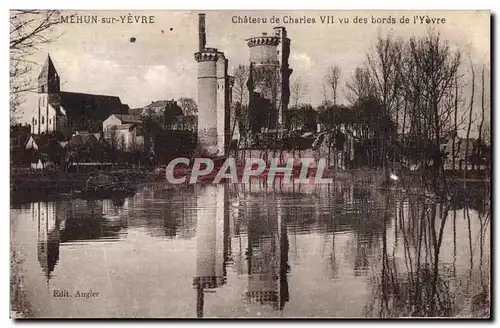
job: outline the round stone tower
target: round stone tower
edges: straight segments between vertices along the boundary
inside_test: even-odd
[[[260,65],[271,65],[275,66],[279,65],[278,55],[277,50],[280,40],[279,36],[268,36],[267,33],[263,33],[262,36],[254,37],[247,40],[247,43],[250,49],[250,62],[253,62],[256,67]]]
[[[217,144],[217,63],[219,54],[216,48],[205,48],[194,54],[198,65],[198,145],[201,151],[209,155],[217,155],[218,151]]]

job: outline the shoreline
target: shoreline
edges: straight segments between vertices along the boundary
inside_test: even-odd
[[[18,170],[10,173],[10,190],[11,204],[22,203],[34,201],[70,198],[74,198],[76,191],[85,188],[85,182],[90,173],[69,173],[56,170],[50,171],[38,171]],[[384,169],[355,169],[341,170],[329,168],[325,173],[324,178],[330,178],[336,181],[359,183],[378,188],[384,184],[385,178]],[[103,173],[115,178],[121,183],[128,183],[136,188],[148,182],[167,182],[163,171],[158,168],[150,170],[119,169],[110,171],[98,170],[92,173]],[[485,177],[478,177],[476,172],[465,177],[455,172],[448,172],[446,181],[455,192],[459,190],[467,188],[466,186],[481,184],[489,185],[492,180]],[[398,184],[404,188],[411,186],[417,188],[422,185],[421,172],[414,171],[401,174]],[[104,198],[114,198],[111,192],[109,196]]]

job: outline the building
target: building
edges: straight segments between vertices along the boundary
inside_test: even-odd
[[[39,135],[42,134],[53,134],[61,136],[65,138],[71,136],[73,132],[80,130],[87,130],[91,132],[99,132],[101,128],[103,120],[107,118],[111,113],[127,113],[128,106],[121,103],[120,98],[113,96],[66,92],[60,90],[60,78],[50,56],[49,55],[38,77],[38,101],[37,106],[31,119],[31,133]]]
[[[25,149],[30,162],[31,168],[36,169],[43,169],[48,168],[60,163],[64,160],[64,146],[54,138],[49,135],[31,135],[26,142]]]
[[[275,27],[273,36],[264,33],[260,36],[254,37],[247,39],[247,43],[250,53],[250,62],[249,77],[247,85],[249,90],[249,100],[250,120],[259,125],[253,128],[254,132],[261,128],[278,129],[283,127],[283,113],[287,110],[290,98],[290,76],[293,70],[289,66],[290,46],[291,42],[287,35],[286,27]]]
[[[180,106],[178,106],[177,101],[173,100],[163,100],[153,101],[148,105],[143,108],[141,115],[156,116],[169,116],[171,117],[183,114],[182,110]]]
[[[201,152],[214,156],[223,156],[226,152],[226,148],[229,144],[230,130],[230,105],[232,89],[232,80],[228,74],[228,60],[223,53],[216,48],[206,47],[205,14],[199,14],[199,50],[193,55],[198,64],[198,128],[198,147]]]
[[[123,151],[133,151],[142,150],[144,146],[144,140],[141,116],[131,115],[112,114],[102,122],[102,130],[105,138],[109,144]]]

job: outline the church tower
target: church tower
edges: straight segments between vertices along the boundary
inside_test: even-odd
[[[32,134],[49,134],[55,132],[57,128],[57,114],[59,113],[60,103],[60,79],[50,56],[48,55],[47,59],[38,77],[38,98],[37,109],[31,123],[32,123]]]

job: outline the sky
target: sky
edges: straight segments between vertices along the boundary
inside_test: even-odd
[[[426,34],[430,28],[436,29],[451,45],[470,55],[473,65],[479,71],[484,63],[489,77],[490,53],[490,13],[475,11],[400,11],[396,12],[382,11],[206,11],[207,46],[215,47],[224,52],[229,61],[229,73],[240,64],[248,64],[249,52],[245,39],[265,33],[271,34],[274,26],[286,26],[291,43],[290,65],[294,70],[292,78],[299,77],[308,84],[307,92],[300,102],[318,104],[324,99],[322,92],[326,67],[337,63],[341,68],[339,102],[346,102],[343,92],[344,84],[351,76],[355,68],[361,64],[380,34],[403,38]],[[57,26],[54,35],[60,35],[52,42],[42,47],[31,59],[39,65],[31,72],[34,82],[49,52],[60,77],[62,90],[66,91],[119,96],[122,102],[133,108],[145,106],[153,101],[183,97],[197,98],[197,64],[193,56],[198,46],[198,11],[77,11],[78,15],[96,15],[100,23],[103,18],[115,17],[115,23],[81,24],[64,23]],[[26,101],[20,108],[20,115],[26,118],[31,116],[36,106],[36,93],[26,95]],[[130,15],[154,16],[154,24],[122,23],[121,18]],[[413,16],[426,16],[446,19],[445,24],[413,24]],[[233,23],[234,16],[268,19],[266,23]],[[314,23],[283,23],[285,15],[289,19],[314,18]],[[396,24],[372,23],[372,18],[396,18]],[[336,22],[332,24],[322,24],[320,16],[333,16]],[[399,24],[401,16],[410,17],[411,24]],[[354,23],[355,16],[368,19],[366,24]],[[279,24],[269,22],[274,15],[282,20]],[[349,24],[339,24],[339,18],[350,18]],[[76,11],[63,11],[61,15],[70,15]]]

